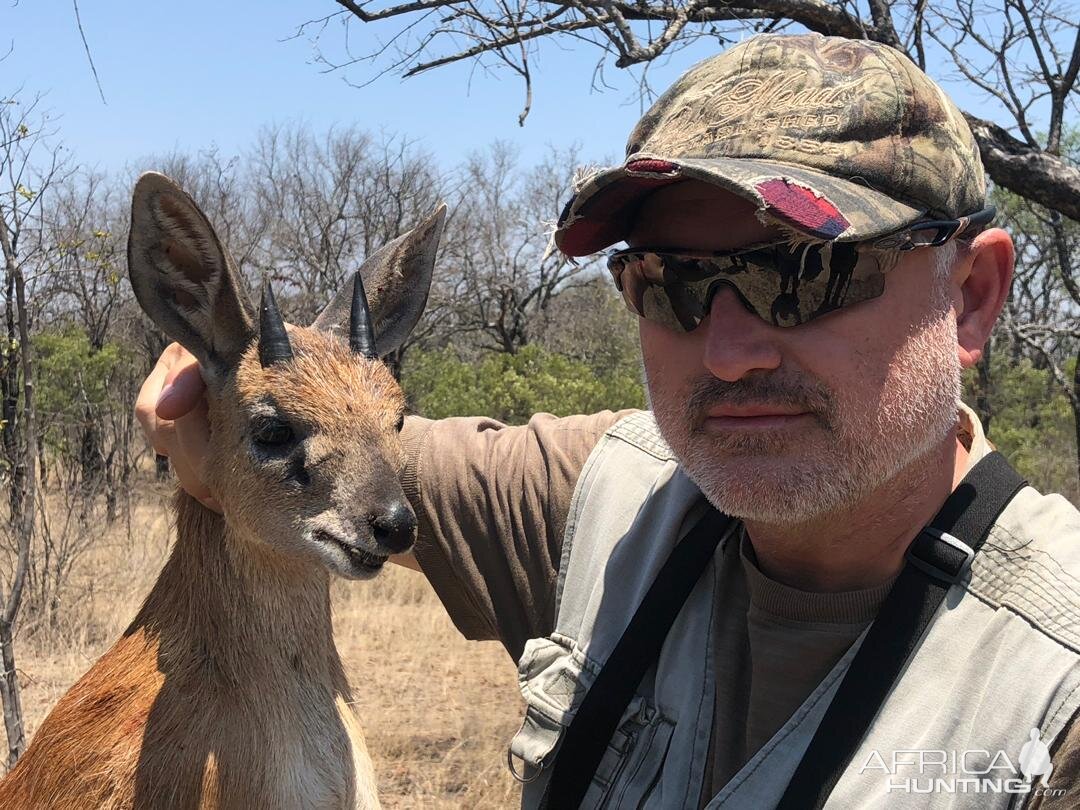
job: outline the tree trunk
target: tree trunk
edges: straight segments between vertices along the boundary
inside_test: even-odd
[[[3,426],[2,430],[3,448],[10,469],[9,494],[9,515],[11,524],[14,528],[22,511],[21,494],[24,490],[25,470],[22,465],[22,455],[19,443],[18,382],[19,374],[14,299],[14,259],[6,262],[5,286],[6,290],[5,323],[7,341],[2,353],[4,360],[2,387],[3,398],[2,409]]]
[[[0,698],[3,704],[4,721],[8,748],[6,763],[9,770],[13,767],[26,746],[21,700],[14,655],[13,640],[10,625],[0,621],[0,664],[4,668],[0,680]]]
[[[25,736],[13,644],[13,630],[19,611],[30,566],[30,553],[35,521],[37,469],[37,437],[29,317],[26,307],[25,279],[18,264],[6,222],[0,216],[0,245],[3,249],[7,289],[14,293],[14,301],[9,297],[7,304],[7,321],[9,333],[17,323],[17,341],[10,339],[7,348],[8,356],[14,355],[17,347],[19,368],[15,370],[14,379],[22,379],[22,411],[14,441],[19,452],[17,469],[21,467],[21,475],[12,477],[11,503],[19,508],[10,515],[17,543],[17,557],[0,619],[0,659],[3,665],[0,688],[8,742],[8,766],[12,766],[25,748]]]
[[[1074,434],[1076,438],[1077,462],[1077,470],[1078,482],[1080,482],[1080,408],[1077,407],[1080,405],[1080,347],[1078,347],[1073,378],[1073,396],[1069,398],[1073,409],[1074,425]]]
[[[118,494],[114,472],[114,464],[115,450],[104,461],[103,480],[105,500],[106,500],[106,524],[111,526],[116,521],[118,504]]]
[[[43,435],[39,435],[37,439],[39,481],[44,491],[47,491],[48,467],[48,463],[45,448],[45,439]]]
[[[96,420],[97,416],[90,405],[84,405],[83,423],[81,429],[79,457],[81,474],[80,491],[84,498],[92,497],[96,495],[102,486],[105,475],[105,462],[101,447],[101,437]]]

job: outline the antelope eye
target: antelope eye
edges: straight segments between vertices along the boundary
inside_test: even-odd
[[[252,439],[256,444],[266,447],[280,447],[290,443],[294,438],[294,433],[290,425],[283,420],[276,418],[260,418],[253,423],[252,432]]]

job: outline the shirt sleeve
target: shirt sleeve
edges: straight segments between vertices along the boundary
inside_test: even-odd
[[[419,520],[415,557],[460,632],[469,639],[499,639],[517,661],[527,639],[550,634],[554,624],[554,597],[564,529],[574,488],[588,456],[608,427],[633,411],[609,412],[560,418],[545,413],[534,416],[526,425],[510,427],[488,418],[453,418],[435,421],[409,416],[402,433],[407,458],[402,484]]]

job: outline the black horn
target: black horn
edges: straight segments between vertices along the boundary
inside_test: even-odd
[[[369,310],[367,298],[364,289],[361,275],[358,271],[354,277],[354,286],[351,306],[349,344],[352,351],[366,358],[373,359],[378,357],[376,349],[374,333]]]
[[[284,323],[269,282],[265,282],[263,287],[260,314],[259,356],[261,365],[265,368],[276,363],[291,360],[293,355]]]

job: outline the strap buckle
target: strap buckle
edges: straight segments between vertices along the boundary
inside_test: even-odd
[[[975,556],[974,550],[955,536],[933,527],[928,526],[924,528],[907,549],[906,558],[909,563],[927,575],[950,586],[958,583],[969,568]],[[955,552],[959,552],[963,556],[961,560]],[[924,536],[933,540],[924,541]],[[942,543],[947,548],[942,548],[938,543]]]
[[[507,765],[511,775],[514,780],[521,784],[528,784],[536,780],[540,776],[544,769],[545,763],[543,762],[536,766],[534,772],[530,774],[528,772],[529,765],[522,759],[523,767],[520,773],[515,765],[515,756],[512,749],[508,747],[507,752]]]

